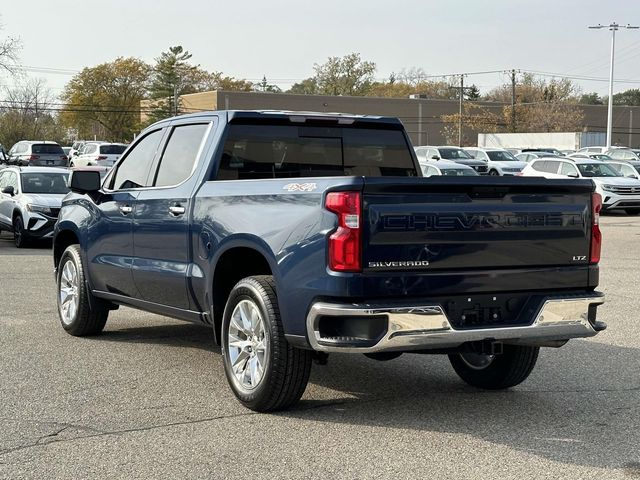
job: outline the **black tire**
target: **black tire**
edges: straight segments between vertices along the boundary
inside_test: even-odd
[[[490,169],[489,175],[494,176],[498,176],[500,175],[498,171],[492,169],[491,171]]]
[[[17,248],[23,248],[27,247],[29,243],[29,239],[28,234],[24,227],[24,223],[22,217],[18,214],[13,221],[13,229],[14,243]]]
[[[635,216],[640,214],[640,209],[625,209],[625,213],[628,215]]]
[[[103,329],[106,323],[109,311],[105,302],[93,296],[88,289],[83,265],[81,259],[79,245],[71,245],[66,249],[62,255],[58,266],[57,277],[57,288],[56,293],[59,317],[63,328],[68,333],[75,336],[86,336],[99,334]],[[75,314],[70,319],[66,320],[63,311],[63,307],[61,303],[61,287],[67,285],[62,285],[64,269],[68,262],[72,263],[77,273],[77,285],[76,289],[77,295],[77,301],[75,309]]]
[[[298,402],[305,390],[309,378],[312,361],[312,351],[294,348],[286,341],[279,311],[274,281],[272,276],[255,276],[245,278],[238,282],[232,290],[227,301],[223,315],[221,339],[223,362],[226,376],[232,390],[240,402],[249,409],[259,412],[266,412],[286,409]],[[263,374],[256,386],[246,389],[240,384],[232,370],[228,335],[230,327],[232,315],[239,303],[244,300],[249,300],[263,318],[264,334],[267,344]]]
[[[484,389],[497,390],[509,388],[517,385],[524,381],[531,373],[536,363],[539,352],[539,347],[508,345],[504,345],[502,354],[495,355],[491,361],[485,366],[471,366],[469,362],[465,360],[464,354],[450,354],[449,359],[454,369],[461,379],[471,386]]]

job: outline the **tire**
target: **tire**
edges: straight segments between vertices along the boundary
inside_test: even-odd
[[[75,166],[75,165],[72,161],[69,165],[70,168],[74,168]]]
[[[639,215],[640,213],[640,209],[625,209],[625,213],[628,215],[633,216]]]
[[[86,336],[99,334],[103,329],[107,320],[109,311],[104,301],[93,296],[87,287],[86,277],[80,254],[80,246],[71,244],[64,252],[59,262],[57,274],[57,302],[59,315],[62,326],[67,333],[76,336]]]
[[[279,311],[274,281],[272,276],[254,276],[245,278],[238,282],[232,290],[227,301],[223,315],[221,341],[224,368],[227,379],[232,390],[238,399],[245,407],[258,412],[266,412],[287,409],[299,401],[308,383],[312,361],[312,351],[294,348],[286,341]]]
[[[498,176],[500,175],[498,171],[494,170],[490,170],[489,175],[492,176]]]
[[[463,381],[472,386],[483,389],[494,390],[506,389],[517,385],[524,381],[531,373],[536,363],[539,352],[539,347],[504,345],[502,354],[493,356],[477,354],[450,354],[449,359],[455,371]]]
[[[29,238],[24,226],[23,218],[19,215],[15,217],[13,224],[13,229],[14,243],[17,248],[24,248],[28,246],[29,242]]]

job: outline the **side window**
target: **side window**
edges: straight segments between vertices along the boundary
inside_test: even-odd
[[[621,159],[623,158],[622,155],[623,152],[619,150],[614,150],[608,153],[610,154],[611,158],[617,159]]]
[[[195,124],[191,125],[176,126],[173,130],[165,148],[156,177],[155,186],[168,186],[180,184],[190,176],[192,171],[209,125],[207,124]]]
[[[533,161],[532,164],[532,168],[537,171],[544,172],[544,164],[547,162],[541,161]]]
[[[440,157],[439,152],[435,149],[429,149],[427,155],[427,160],[432,160],[434,156],[436,156]]]
[[[6,175],[7,177],[5,181],[5,186],[13,186],[15,193],[18,193],[19,189],[18,188],[18,182],[17,175],[13,172],[7,172]]]
[[[139,141],[129,152],[125,159],[122,160],[114,177],[111,188],[116,190],[120,189],[137,188],[149,186],[148,179],[151,166],[157,150],[161,142],[164,131],[162,129],[151,132]]]
[[[561,167],[560,174],[570,176],[570,175],[577,176],[579,175],[575,166],[571,164],[566,162],[561,162]]]
[[[558,173],[559,166],[560,162],[556,161],[545,161],[544,164],[544,171],[546,172],[555,174]]]
[[[0,172],[0,192],[6,185],[7,187],[6,183],[8,172]]]
[[[479,158],[480,152],[476,150],[468,149],[469,150],[464,150],[473,158]]]

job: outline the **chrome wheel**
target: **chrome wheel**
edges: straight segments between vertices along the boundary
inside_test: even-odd
[[[494,361],[495,355],[482,354],[478,353],[465,353],[459,355],[464,364],[470,368],[476,370],[482,370],[486,368]]]
[[[227,337],[227,343],[228,353],[233,379],[237,386],[245,390],[253,390],[258,386],[264,377],[265,369],[268,356],[269,340],[265,332],[265,324],[259,308],[252,300],[245,299],[240,301],[235,307],[231,315]]]
[[[59,284],[59,308],[62,321],[65,325],[70,325],[75,319],[78,308],[79,297],[78,290],[78,273],[76,265],[72,260],[68,260],[62,268]]]

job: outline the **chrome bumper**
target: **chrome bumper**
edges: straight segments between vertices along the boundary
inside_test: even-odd
[[[402,307],[385,307],[351,304],[336,304],[320,302],[313,305],[307,317],[307,333],[310,344],[314,350],[326,352],[361,353],[455,348],[466,342],[483,341],[497,341],[510,344],[544,345],[576,338],[595,336],[605,325],[601,324],[597,331],[589,320],[589,310],[604,303],[604,295],[595,291],[593,295],[581,297],[549,297],[543,302],[531,325],[519,326],[461,330],[453,328],[441,305],[429,305]],[[336,341],[322,338],[319,329],[319,319],[325,317],[375,317],[386,316],[388,323],[386,332],[375,345],[366,347],[343,345]]]

